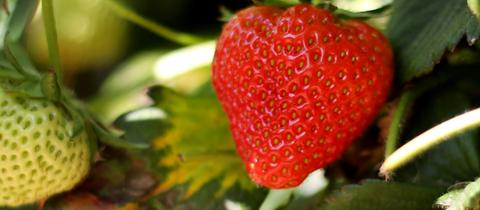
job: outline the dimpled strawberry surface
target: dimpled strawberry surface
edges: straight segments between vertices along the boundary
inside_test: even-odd
[[[359,137],[376,116],[386,99],[392,82],[393,68],[393,57],[390,45],[384,36],[377,30],[360,21],[350,20],[338,20],[328,11],[308,5],[298,5],[285,10],[274,7],[260,6],[251,7],[238,12],[224,27],[218,42],[213,63],[213,85],[219,99],[228,116],[233,137],[237,147],[237,151],[243,160],[250,177],[258,184],[271,188],[287,188],[299,185],[311,171],[324,167],[337,159],[341,154],[353,141]]]

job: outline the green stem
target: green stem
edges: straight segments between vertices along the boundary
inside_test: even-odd
[[[385,154],[385,158],[392,154],[395,150],[398,144],[398,142],[401,130],[402,130],[403,124],[402,120],[403,120],[406,113],[411,105],[413,101],[416,97],[415,91],[411,90],[407,90],[401,97],[397,105],[396,109],[394,113],[393,118],[389,127],[389,130],[386,142]]]
[[[120,3],[116,0],[106,0],[105,2],[107,6],[119,16],[140,26],[158,35],[159,36],[182,45],[189,45],[198,43],[204,41],[204,39],[193,35],[172,30],[153,21],[143,17],[137,14],[133,11]]]
[[[42,0],[42,15],[44,20],[44,24],[46,33],[48,47],[49,61],[53,65],[56,76],[57,87],[62,87],[63,85],[63,74],[62,72],[57,39],[57,34],[55,24],[55,19],[53,9],[52,0]],[[61,88],[60,88],[59,92],[61,93]]]
[[[453,136],[461,133],[473,128],[480,126],[480,108],[468,112],[446,121],[430,129],[416,137],[397,150],[387,158],[380,168],[380,174],[387,177],[395,170],[404,165],[419,155],[436,145],[448,139]]]

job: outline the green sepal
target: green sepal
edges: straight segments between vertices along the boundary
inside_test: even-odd
[[[1,54],[0,52],[0,79],[19,80],[23,80],[25,79],[24,75],[20,74],[15,68],[7,59],[4,54]]]
[[[43,92],[41,86],[37,81],[27,80],[0,80],[0,86],[3,91],[9,93],[17,94],[30,97],[33,98],[42,98],[44,97]]]
[[[10,34],[6,34],[4,42],[4,53],[5,57],[18,72],[23,75],[27,78],[34,80],[40,80],[40,75],[32,63],[24,47],[17,42],[14,41]]]
[[[90,124],[86,123],[85,127],[85,131],[87,132],[88,139],[87,143],[88,143],[90,155],[90,159],[92,163],[96,161],[96,154],[98,150],[97,137],[97,136],[95,132]]]
[[[0,66],[0,79],[15,80],[19,80],[23,79],[23,76],[14,71],[12,71],[8,69],[2,68]]]
[[[219,10],[221,15],[222,16],[218,19],[223,22],[227,22],[234,16],[234,12],[230,10],[226,7],[224,6],[220,6]]]
[[[361,19],[363,20],[372,18],[384,15],[387,10],[388,12],[391,8],[391,4],[387,4],[379,8],[367,11],[359,12],[354,12],[347,10],[341,9],[337,7],[331,5],[329,6],[335,8],[333,9],[332,10],[334,15],[335,15],[340,18],[345,19]]]
[[[15,1],[14,9],[7,19],[7,23],[5,23],[6,29],[5,33],[1,34],[1,39],[0,43],[3,50],[3,55],[0,55],[0,66],[9,70],[15,71],[19,74],[30,80],[40,80],[40,75],[32,63],[25,49],[21,44],[21,39],[25,29],[35,12],[38,5],[39,0],[31,0],[29,1]],[[13,73],[2,72],[5,77],[10,77],[14,75],[15,79],[22,79]],[[3,2],[7,4],[11,2]]]
[[[82,116],[80,112],[75,109],[71,104],[69,104],[68,100],[64,100],[62,103],[62,104],[65,108],[70,116],[73,122],[73,126],[69,132],[69,137],[72,138],[73,138],[79,135],[85,129],[85,125],[84,116]]]

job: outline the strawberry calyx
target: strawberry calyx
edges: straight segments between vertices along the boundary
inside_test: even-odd
[[[389,10],[392,4],[386,4],[378,8],[370,10],[358,12],[351,11],[349,10],[343,9],[337,6],[330,0],[251,0],[257,5],[272,6],[283,7],[283,8],[301,4],[310,4],[315,6],[315,7],[324,9],[329,11],[337,17],[344,19],[363,19],[361,20],[384,16],[385,12]],[[222,16],[222,20],[225,20],[225,16]]]
[[[378,8],[371,10],[364,11],[358,12],[354,12],[347,10],[339,8],[332,4],[330,4],[326,9],[331,11],[334,15],[342,19],[357,19],[362,20],[380,17],[385,16],[385,14],[391,7],[391,5],[389,4],[384,5]]]

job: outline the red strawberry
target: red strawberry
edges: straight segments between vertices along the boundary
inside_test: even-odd
[[[213,66],[213,84],[219,99],[228,116],[232,133],[237,146],[237,150],[244,162],[251,178],[256,182],[269,188],[284,188],[298,186],[309,173],[330,163],[339,157],[349,144],[362,133],[375,117],[386,98],[392,82],[393,66],[392,51],[385,37],[375,29],[359,21],[339,21],[327,11],[307,5],[298,5],[284,11],[278,8],[265,6],[251,7],[237,13],[224,27],[217,46]]]

